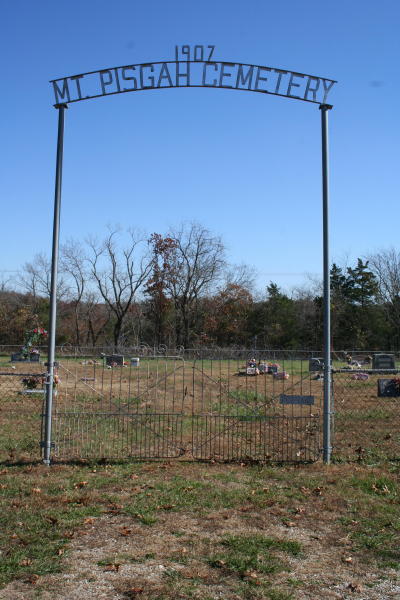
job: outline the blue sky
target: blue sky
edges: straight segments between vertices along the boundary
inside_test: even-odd
[[[0,115],[3,146],[0,183],[3,202],[0,270],[4,280],[38,252],[50,252],[53,203],[57,120],[49,79],[120,65],[173,59],[175,44],[215,44],[214,60],[256,64],[313,74],[339,80],[328,98],[335,108],[330,112],[331,224],[331,260],[350,261],[381,248],[398,247],[400,121],[398,111],[400,79],[398,72],[400,7],[398,0],[317,2],[313,0],[250,1],[193,1],[73,0],[63,4],[48,1],[2,0],[1,43],[3,62],[1,85],[2,110]],[[271,279],[287,290],[304,282],[306,272],[318,277],[322,272],[322,237],[320,112],[317,105],[268,95],[217,89],[170,89],[100,98],[70,105],[66,114],[61,237],[83,239],[89,234],[104,235],[107,223],[133,226],[148,233],[164,232],[184,221],[198,221],[224,238],[231,262],[252,264],[258,271],[257,287],[262,290]]]

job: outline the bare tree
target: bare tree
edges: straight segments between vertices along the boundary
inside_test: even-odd
[[[113,335],[114,347],[118,347],[125,319],[136,296],[149,274],[151,267],[149,258],[145,255],[138,256],[140,244],[144,241],[131,231],[129,243],[127,247],[120,249],[118,245],[119,229],[112,229],[102,244],[94,240],[89,240],[90,253],[88,257],[91,275],[101,297],[109,308],[114,318]]]
[[[400,340],[400,252],[393,247],[386,250],[381,250],[367,257],[369,262],[369,266],[371,270],[375,275],[378,281],[379,296],[386,313],[388,319],[393,329]]]
[[[199,299],[208,293],[212,286],[216,286],[222,275],[226,264],[225,257],[225,249],[220,237],[213,235],[210,231],[199,224],[193,223],[189,225],[184,225],[178,230],[170,232],[167,236],[175,241],[175,246],[169,258],[168,272],[166,278],[166,288],[174,303],[175,311],[176,344],[188,346],[190,338],[191,325],[195,320]]]
[[[378,279],[380,295],[384,302],[393,303],[399,299],[400,295],[400,253],[393,248],[386,250],[382,250],[372,255],[368,256],[369,265]]]
[[[51,289],[51,260],[43,253],[39,253],[34,256],[33,261],[25,263],[18,278],[18,284],[24,292],[32,296],[35,302],[40,297],[49,297]],[[68,287],[66,282],[61,273],[61,268],[60,273],[58,278],[57,295],[58,300],[62,299],[68,292]]]
[[[85,299],[82,305],[82,319],[84,322],[86,327],[85,336],[85,344],[95,347],[98,343],[101,337],[107,329],[112,317],[111,310],[108,304],[100,302],[99,295],[97,291],[88,290],[85,295]]]
[[[69,290],[70,301],[73,306],[75,338],[75,344],[79,347],[81,344],[81,339],[82,319],[84,307],[83,306],[84,295],[86,291],[88,275],[84,250],[79,242],[69,239],[61,248],[61,254],[60,267],[71,283]]]
[[[252,266],[243,263],[238,265],[228,265],[224,273],[224,287],[231,285],[238,286],[252,293],[254,290],[257,273],[256,269]]]

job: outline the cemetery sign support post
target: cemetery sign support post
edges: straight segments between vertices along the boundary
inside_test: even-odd
[[[55,108],[59,110],[54,212],[49,321],[49,334],[45,408],[43,419],[43,438],[41,443],[44,463],[49,466],[52,446],[52,423],[56,329],[56,308],[61,195],[64,124],[64,112],[70,103],[106,96],[129,92],[173,88],[203,87],[250,91],[300,100],[310,103],[318,104],[321,111],[322,141],[323,234],[324,338],[324,387],[323,410],[323,461],[329,464],[331,457],[331,362],[330,303],[329,228],[328,151],[328,111],[333,107],[325,102],[336,80],[271,67],[212,60],[215,45],[175,46],[175,60],[169,61],[124,65],[51,80],[55,98]]]
[[[52,446],[51,438],[52,432],[52,412],[54,384],[56,322],[57,292],[58,269],[59,241],[61,198],[63,157],[64,123],[64,110],[68,108],[66,104],[59,104],[55,106],[58,110],[58,130],[55,187],[52,251],[50,299],[48,354],[46,379],[45,384],[46,388],[44,423],[44,439],[42,440],[43,454],[43,460],[45,464],[49,465]]]
[[[329,239],[329,173],[328,120],[328,111],[332,109],[332,105],[320,104],[321,116],[322,154],[322,181],[323,203],[323,304],[324,308],[323,312],[324,316],[323,330],[324,340],[324,386],[323,409],[323,459],[325,463],[329,464],[331,459],[331,416],[332,412],[331,381],[331,321],[330,298],[330,262]]]

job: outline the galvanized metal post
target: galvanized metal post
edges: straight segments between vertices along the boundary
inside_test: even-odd
[[[51,276],[51,283],[49,319],[48,357],[46,379],[46,394],[44,418],[44,438],[41,444],[43,448],[43,461],[46,465],[50,465],[50,459],[52,444],[51,440],[52,434],[52,414],[54,382],[55,352],[56,329],[57,289],[58,269],[59,239],[61,196],[63,155],[64,123],[64,112],[67,107],[67,104],[58,104],[54,106],[58,109],[58,128],[55,191],[53,229]]]
[[[328,162],[329,158],[328,149],[328,111],[333,107],[327,104],[320,104],[321,116],[322,146],[322,176],[323,198],[323,304],[324,350],[323,354],[324,358],[324,387],[323,410],[323,459],[324,463],[329,464],[331,459],[331,453],[332,449],[331,442],[331,354],[330,285],[330,264],[329,241],[329,173]]]

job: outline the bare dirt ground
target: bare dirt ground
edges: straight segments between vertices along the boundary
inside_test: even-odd
[[[297,468],[265,469],[236,465],[167,464],[133,466],[122,470],[112,466],[78,469],[72,471],[74,483],[65,478],[71,476],[70,467],[54,467],[54,472],[47,476],[42,466],[28,474],[40,487],[40,493],[33,494],[38,511],[46,510],[48,515],[54,514],[54,499],[44,497],[46,485],[61,485],[60,504],[69,507],[72,502],[85,506],[85,513],[68,532],[68,538],[56,560],[61,560],[61,573],[36,575],[33,565],[29,573],[21,573],[0,591],[0,599],[78,600],[82,598],[103,600],[195,598],[200,600],[239,599],[303,600],[322,599],[386,600],[400,598],[400,580],[398,547],[400,527],[399,518],[398,471],[387,473],[384,484],[381,470],[360,465],[308,466]],[[270,572],[263,572],[261,558],[257,557],[255,566],[237,565],[231,555],[224,553],[224,542],[230,535],[240,539],[268,539],[298,543],[300,551],[295,555],[278,548],[275,558],[282,566]],[[373,550],[368,547],[368,536],[381,536],[382,526],[389,535]],[[397,564],[381,562],[390,548],[398,558]]]

